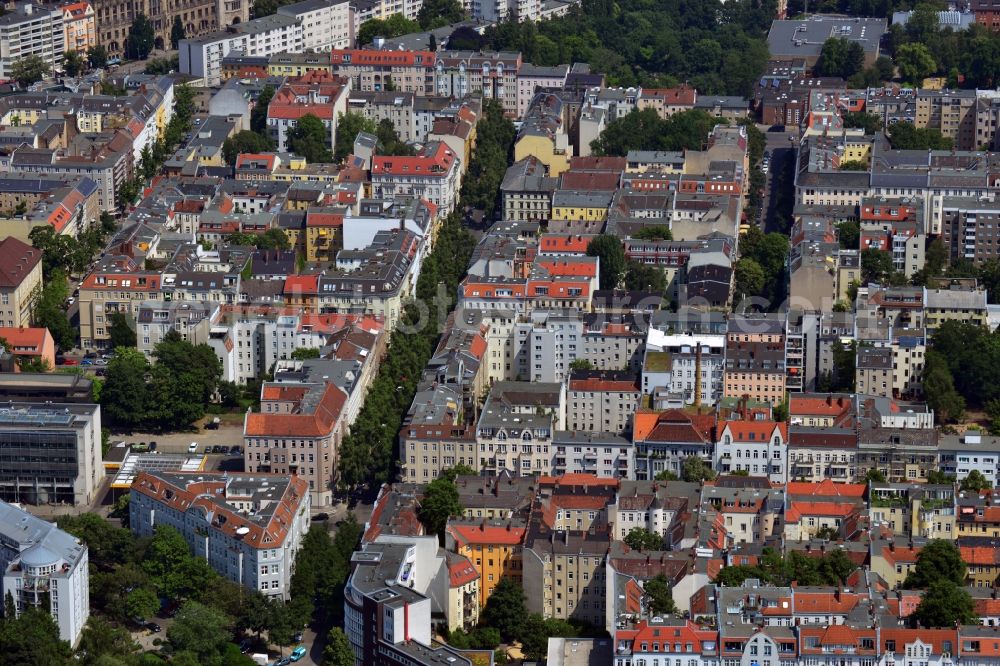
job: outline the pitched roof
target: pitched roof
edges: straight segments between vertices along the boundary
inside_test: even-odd
[[[449,524],[447,530],[455,539],[463,545],[478,544],[509,545],[518,545],[522,543],[526,531],[526,527],[516,527],[509,524],[505,526],[489,525],[484,522],[480,524]]]
[[[35,248],[14,237],[10,236],[0,242],[0,288],[15,288],[20,285],[25,278],[41,260],[42,252]]]

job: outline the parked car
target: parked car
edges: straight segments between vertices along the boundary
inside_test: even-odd
[[[274,662],[273,666],[287,666],[292,663],[291,657],[284,657]]]
[[[102,358],[98,358],[93,361],[94,365],[99,366],[105,366],[108,364],[108,360]]]
[[[155,452],[157,449],[157,442],[152,440],[149,444],[149,450]]]
[[[292,641],[297,643],[302,641],[303,639],[303,632],[301,631],[297,631],[293,636]]]
[[[239,642],[239,647],[241,654],[247,654],[250,650],[252,645],[250,639],[244,638]]]
[[[230,447],[229,451],[230,455],[241,455],[242,453],[241,447],[237,445],[233,445],[235,446]]]
[[[312,520],[315,521],[325,521],[329,519],[329,515],[326,513],[319,513],[313,516],[312,515]]]
[[[289,657],[292,662],[296,662],[302,659],[306,655],[307,651],[305,647],[300,645],[294,649]]]
[[[207,430],[215,430],[219,429],[219,423],[215,422],[216,421],[212,421],[207,423],[206,423],[204,427]]]
[[[107,372],[105,368],[98,368],[95,372],[95,376],[99,377],[103,377],[106,376]]]
[[[208,445],[207,444],[204,448],[204,454],[208,454],[212,453],[212,446]]]
[[[161,626],[153,622],[147,622],[145,626],[146,629],[153,633],[159,633],[162,631]]]
[[[80,365],[80,362],[74,359],[64,359],[62,364],[66,366],[76,366]]]
[[[192,442],[191,444],[190,442],[188,449],[188,453],[191,454],[195,453],[197,450],[197,444],[196,442]]]
[[[88,352],[84,354],[84,358],[87,359],[96,359],[99,355],[95,352]]]
[[[83,360],[79,362],[79,365],[84,366],[90,366],[94,365],[94,361],[90,359],[84,358]]]

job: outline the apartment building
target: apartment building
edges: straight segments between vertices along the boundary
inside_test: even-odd
[[[111,56],[122,56],[132,23],[139,14],[149,17],[154,26],[154,47],[161,48],[171,45],[170,34],[176,19],[180,18],[188,37],[193,38],[248,22],[250,18],[251,3],[246,0],[226,0],[220,3],[214,0],[197,0],[184,4],[172,4],[162,5],[151,0],[141,0],[137,2],[120,0],[95,4],[98,43],[104,46]]]
[[[345,408],[349,395],[334,382],[282,382],[265,382],[261,388],[261,412],[246,414],[244,429],[244,464],[248,473],[294,474],[308,482],[311,503],[320,506],[327,506],[332,502],[333,486],[337,479],[336,468],[340,444],[345,433]]]
[[[19,59],[30,56],[38,56],[54,70],[62,67],[66,47],[63,9],[56,7],[47,7],[29,2],[0,17],[0,77],[12,79],[12,66]]]
[[[281,14],[277,14],[230,25],[224,30],[182,40],[178,45],[179,59],[179,71],[202,79],[209,86],[220,84],[222,79],[222,60],[232,51],[239,51],[248,56],[269,56],[286,52],[301,52],[303,48],[303,26],[297,18]],[[240,3],[244,0],[233,0]]]
[[[979,265],[988,260],[1000,258],[1000,240],[997,236],[1000,231],[1000,203],[992,198],[974,198],[943,197],[941,201],[941,239],[947,249],[952,260],[965,259]]]
[[[528,63],[523,63],[517,73],[517,117],[523,117],[536,93],[541,89],[550,90],[560,90],[564,88],[570,69],[570,65],[544,66],[538,66]]]
[[[140,473],[132,484],[129,508],[130,528],[138,537],[151,537],[159,525],[168,525],[182,534],[193,556],[205,559],[212,568],[225,578],[271,598],[288,600],[296,556],[310,524],[310,495],[306,481],[301,477],[278,474],[184,473],[145,471]]]
[[[8,237],[0,241],[0,325],[8,327],[30,327],[35,300],[42,285],[42,275],[41,252],[22,241],[12,237]]]
[[[773,482],[784,483],[786,479],[785,464],[787,453],[788,432],[786,424],[759,420],[742,420],[738,421],[720,421],[717,426],[718,437],[714,452],[714,468],[723,474],[741,471],[753,476],[764,476]]]
[[[635,459],[636,479],[650,481],[663,472],[670,472],[679,478],[685,458],[695,456],[710,465],[713,461],[716,421],[714,414],[691,413],[678,409],[669,409],[661,412],[640,410],[635,414],[632,440],[635,447]]]
[[[503,219],[510,221],[547,221],[551,215],[551,202],[553,194],[558,185],[558,178],[546,176],[546,166],[535,157],[529,156],[516,162],[508,168],[500,187],[503,209]]]
[[[443,218],[452,212],[457,204],[461,185],[461,159],[443,142],[429,142],[416,156],[375,156],[372,161],[371,178],[373,196],[377,198],[394,198],[398,196],[415,196],[425,199],[435,206],[438,218]]]
[[[13,327],[1,326],[0,331],[0,339],[4,340],[9,345],[5,351],[12,354],[18,362],[39,363],[50,370],[55,368],[56,345],[50,332],[45,328]]]
[[[389,543],[377,542],[366,544],[352,555],[352,570],[345,585],[344,604],[344,629],[355,655],[355,663],[391,666],[405,666],[409,664],[447,664],[457,666],[472,666],[472,662],[460,653],[446,646],[436,646],[432,640],[432,607],[439,605],[431,587],[435,573],[441,569],[441,557],[425,555],[415,543]]]
[[[0,472],[0,498],[15,503],[88,505],[96,499],[104,473],[102,462],[100,406],[91,404],[8,402],[0,410],[0,439],[3,443],[2,468]]]
[[[687,404],[702,405],[714,405],[723,394],[726,339],[724,335],[707,335],[669,334],[655,328],[649,328],[642,373],[642,391],[649,395],[659,388],[680,396]]]
[[[497,382],[493,386],[483,406],[477,423],[475,436],[478,447],[476,468],[487,474],[497,474],[504,470],[516,476],[550,474],[552,462],[551,440],[555,431],[565,429],[565,385],[560,383],[524,382]]]
[[[567,402],[567,426],[570,431],[623,434],[631,432],[632,418],[639,404],[641,393],[638,376],[630,371],[612,371],[574,370],[568,375]]]
[[[437,54],[434,64],[434,95],[461,98],[471,95],[481,94],[484,99],[492,99],[499,102],[507,115],[514,116],[518,113],[518,73],[522,64],[521,53],[455,51],[442,51]]]
[[[569,127],[563,117],[564,100],[554,93],[540,92],[533,97],[526,112],[522,117],[522,123],[516,139],[513,158],[515,163],[528,157],[534,157],[546,167],[549,176],[556,177],[569,168],[569,161],[573,154],[573,148],[570,140]]]
[[[321,52],[350,48],[355,40],[355,26],[350,3],[346,0],[303,0],[296,3],[279,7],[277,13],[297,19],[302,25],[302,49],[306,51]]]
[[[330,61],[334,74],[351,78],[353,91],[374,92],[385,91],[389,88],[401,92],[408,92],[417,95],[435,95],[434,79],[436,54],[428,51],[397,51],[385,49],[347,49],[332,49]]]
[[[555,432],[552,442],[553,459],[552,475],[592,474],[604,478],[629,479],[634,475],[633,448],[631,440],[611,432],[591,432],[571,430]]]
[[[98,44],[96,22],[96,13],[94,7],[88,2],[75,2],[61,7],[63,14],[64,40],[65,51],[72,51],[83,54],[90,48]]]
[[[451,519],[446,529],[446,549],[467,558],[474,567],[480,578],[478,605],[480,609],[485,607],[495,587],[501,580],[508,579],[516,583],[523,582],[523,542],[527,528],[523,522],[515,517],[504,520],[462,519]]]
[[[959,482],[975,469],[995,488],[1000,480],[1000,438],[984,435],[976,431],[968,431],[961,435],[941,435],[938,445],[941,472],[954,476]]]
[[[913,124],[918,128],[935,129],[940,131],[942,135],[953,140],[956,149],[973,151],[978,149],[977,138],[977,90],[941,90],[917,89],[915,97],[916,111]]]
[[[89,553],[87,545],[76,537],[57,528],[54,523],[42,520],[11,504],[0,501],[0,567],[3,571],[1,591],[5,599],[11,599],[17,617],[30,605],[50,614],[58,628],[59,639],[76,647],[90,613],[89,594]]]
[[[348,112],[359,113],[372,120],[377,124],[384,120],[391,122],[401,141],[419,140],[424,137],[417,135],[415,115],[415,94],[411,92],[381,91],[366,91],[352,90],[347,100]]]
[[[543,18],[543,3],[539,0],[463,0],[463,6],[474,20],[489,23],[495,23],[507,20],[518,21],[537,21]]]
[[[327,72],[320,70],[307,73],[299,77],[289,79],[275,92],[267,109],[267,127],[280,152],[288,151],[287,134],[304,115],[311,115],[317,117],[328,131],[329,145],[331,149],[336,145],[336,129],[339,117],[347,112],[347,101],[349,93],[349,82],[343,79],[335,78]]]

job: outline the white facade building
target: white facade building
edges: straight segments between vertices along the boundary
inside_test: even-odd
[[[298,19],[279,14],[256,19],[229,27],[225,30],[196,38],[181,40],[178,47],[180,72],[202,78],[207,86],[219,85],[221,81],[222,59],[232,51],[239,51],[248,56],[268,56],[283,52],[297,53],[303,51],[303,29]]]
[[[76,645],[89,616],[89,558],[87,546],[74,536],[57,528],[55,524],[40,519],[10,504],[0,502],[0,566],[4,571],[1,592],[4,599],[9,595],[13,597],[18,615],[29,605],[40,607],[47,602],[49,611],[58,626],[60,639]]]
[[[302,49],[321,52],[352,47],[355,37],[354,27],[350,3],[346,0],[305,0],[278,8],[277,14],[291,17],[301,21],[303,36]]]
[[[204,558],[222,576],[265,595],[287,600],[295,557],[310,525],[310,495],[307,482],[302,477],[275,474],[169,473],[143,473],[137,477],[131,488],[130,525],[137,536],[152,536],[158,524],[170,526],[182,534],[196,557]]]
[[[44,7],[28,4],[15,11],[0,17],[0,78],[12,78],[11,70],[13,63],[21,58],[33,55],[39,56],[53,69],[60,69],[63,64],[65,49],[65,39],[62,9],[56,6]]]

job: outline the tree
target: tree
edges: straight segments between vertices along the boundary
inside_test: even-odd
[[[286,143],[293,152],[305,158],[308,163],[332,162],[332,158],[329,148],[329,132],[321,120],[313,114],[306,114],[297,120],[296,125],[288,130],[286,134]]]
[[[669,470],[663,470],[655,475],[654,479],[658,481],[676,481],[680,479],[677,474]]]
[[[685,149],[699,150],[703,148],[709,134],[715,126],[724,122],[700,109],[695,109],[676,113],[663,120],[655,109],[634,110],[625,116],[612,120],[601,133],[598,138],[591,142],[592,152],[597,155],[612,155],[625,156],[629,150],[654,150],[675,151]]]
[[[138,588],[128,593],[125,602],[125,611],[128,618],[146,619],[150,617],[159,609],[160,605],[159,600],[154,592],[147,588]]]
[[[886,280],[893,271],[892,255],[887,251],[874,248],[865,248],[861,254],[861,268],[862,280],[864,284],[876,283],[880,283]]]
[[[70,50],[64,54],[63,68],[68,77],[75,77],[81,74],[86,69],[86,62],[79,52]]]
[[[745,565],[727,566],[720,569],[714,580],[715,584],[725,587],[738,587],[742,585],[744,580],[749,579],[767,580],[767,574],[760,567]]]
[[[498,630],[505,641],[519,639],[527,614],[525,604],[523,588],[509,578],[503,578],[496,586],[490,596],[481,614],[481,623]]]
[[[858,223],[853,221],[843,221],[836,225],[838,238],[841,248],[848,249],[858,249],[860,241],[860,227]]]
[[[155,31],[152,22],[145,14],[140,12],[134,19],[125,42],[124,50],[127,58],[138,60],[145,60],[153,49],[155,41]]]
[[[482,50],[485,41],[482,35],[470,26],[461,26],[452,32],[448,38],[447,45],[448,49],[455,50],[465,50],[478,51]]]
[[[921,589],[928,588],[935,580],[944,580],[958,586],[964,586],[966,577],[966,566],[957,547],[954,542],[941,539],[935,539],[927,542],[918,554],[915,567],[908,575],[902,586],[907,589]]]
[[[972,469],[965,478],[961,480],[959,486],[962,491],[972,492],[977,494],[983,490],[990,489],[993,485],[989,482],[978,469]]]
[[[952,139],[943,136],[939,130],[928,128],[917,128],[910,122],[901,121],[891,125],[888,135],[891,144],[894,149],[901,150],[950,150],[953,145]]]
[[[871,468],[866,472],[865,479],[865,483],[886,483],[887,480],[885,474],[880,470],[876,468]]]
[[[947,579],[937,579],[930,582],[929,586],[922,596],[920,603],[913,615],[915,621],[924,627],[953,627],[959,625],[977,624],[974,608],[974,603],[970,595],[965,588]]]
[[[850,128],[860,128],[864,130],[865,134],[874,134],[881,131],[884,124],[882,118],[876,114],[865,112],[847,112],[842,115],[844,126]]]
[[[2,661],[6,664],[43,664],[55,666],[72,664],[72,650],[67,642],[60,640],[58,625],[48,610],[27,605],[15,620],[8,614],[0,625],[0,652],[3,656]]]
[[[402,14],[394,14],[385,20],[373,19],[363,22],[358,30],[357,43],[363,47],[373,42],[375,37],[392,38],[422,31],[418,22],[406,19]]]
[[[836,541],[839,537],[839,531],[833,526],[826,525],[817,530],[815,537],[815,539]]]
[[[11,76],[23,89],[35,83],[44,79],[50,73],[50,68],[47,62],[38,55],[30,55],[21,57],[14,61],[10,70]]]
[[[458,0],[429,0],[421,6],[417,16],[417,20],[423,30],[428,30],[464,20],[465,14],[461,4]]]
[[[929,484],[954,485],[955,481],[955,477],[947,474],[941,470],[935,469],[927,472],[926,482]]]
[[[265,85],[261,90],[255,102],[251,111],[251,131],[258,136],[269,139],[267,124],[267,119],[268,107],[276,90],[270,85]]]
[[[820,559],[817,569],[820,576],[825,584],[831,585],[846,584],[849,577],[858,567],[847,555],[843,549],[836,548]]]
[[[743,257],[737,261],[734,272],[735,291],[734,296],[734,301],[739,301],[762,293],[766,278],[764,270],[758,262],[748,257]]]
[[[607,234],[600,234],[590,241],[587,248],[587,256],[597,256],[599,260],[600,289],[614,289],[620,284],[627,268],[627,262],[621,242],[616,236]]]
[[[338,116],[338,120],[336,136],[336,143],[333,157],[335,162],[340,163],[349,155],[353,153],[355,140],[358,134],[362,132],[373,134],[377,134],[378,128],[372,120],[359,113],[347,112]]]
[[[626,289],[632,291],[645,291],[657,293],[663,293],[667,288],[666,278],[662,270],[635,260],[630,260],[628,263],[628,268],[624,281]]]
[[[291,358],[294,360],[298,360],[317,359],[320,355],[320,350],[316,348],[297,348],[291,352]]]
[[[435,35],[431,32],[429,36],[428,47],[428,51],[432,52],[436,52],[437,48],[437,41]]]
[[[960,420],[965,410],[965,399],[955,388],[952,373],[944,356],[935,349],[929,349],[925,355],[925,363],[923,375],[923,386],[925,397],[929,406],[946,422],[955,422]]]
[[[848,171],[862,171],[867,172],[869,168],[867,161],[863,160],[847,160],[839,164],[839,170]]]
[[[108,318],[109,324],[109,333],[112,350],[120,347],[136,347],[137,343],[137,337],[130,321],[130,317],[125,312],[115,312]]]
[[[820,76],[838,76],[846,79],[862,70],[864,62],[864,48],[857,42],[836,38],[830,38],[825,41],[821,49],[819,58],[814,68],[814,72]]]
[[[344,631],[339,627],[332,627],[328,633],[327,638],[327,642],[323,654],[323,662],[325,666],[354,666],[355,662],[355,656],[350,643]]]
[[[408,156],[416,154],[414,148],[410,145],[400,140],[392,121],[387,118],[384,118],[378,122],[375,133],[377,138],[376,150],[376,154],[390,156]]]
[[[660,574],[645,582],[643,589],[645,594],[650,597],[649,606],[649,611],[654,615],[667,615],[676,613],[677,609],[673,599],[670,585],[665,575]]]
[[[77,655],[86,655],[80,660],[84,666],[96,666],[101,658],[106,656],[118,658],[131,656],[141,649],[139,645],[133,641],[128,630],[120,627],[115,627],[102,617],[92,614],[89,618],[81,634]]]
[[[229,630],[232,621],[217,609],[192,601],[183,603],[173,622],[167,630],[167,636],[175,652],[191,652],[203,663],[213,663],[218,657],[228,641]]]
[[[576,359],[570,363],[570,371],[588,371],[594,369],[593,364],[589,360],[585,359]]]
[[[681,478],[687,482],[698,482],[715,478],[715,472],[700,458],[696,456],[688,456],[683,460],[681,468]]]
[[[633,527],[623,540],[631,549],[641,551],[645,550],[652,551],[656,551],[663,550],[664,540],[662,536],[646,529],[641,527]]]
[[[656,241],[667,240],[673,240],[672,232],[670,226],[659,224],[645,226],[630,236],[635,239]]]
[[[175,16],[170,35],[170,41],[173,49],[178,49],[180,41],[186,38],[186,34],[184,26],[180,16]]]
[[[119,348],[108,364],[101,400],[102,412],[115,427],[130,429],[137,427],[144,422],[149,403],[152,399],[147,386],[146,376],[150,371],[150,365],[144,354],[135,349]]]
[[[228,165],[234,166],[238,155],[242,153],[259,153],[274,150],[274,144],[267,135],[248,130],[243,130],[227,138],[223,144],[223,157]]]
[[[106,49],[103,45],[98,45],[87,48],[87,59],[91,67],[97,69],[102,69],[107,66],[108,55]]]
[[[67,350],[75,346],[76,336],[76,329],[70,324],[64,309],[69,293],[65,276],[60,270],[54,270],[41,290],[34,305],[33,320],[36,326],[47,328],[53,337],[56,344],[60,349]]]
[[[457,488],[453,479],[439,478],[427,485],[420,503],[419,516],[428,533],[437,534],[443,540],[446,525],[449,518],[461,515],[462,509]]]
[[[903,44],[896,49],[895,60],[904,82],[910,82],[917,86],[921,85],[924,78],[934,73],[937,69],[937,64],[926,46],[920,43]]]

